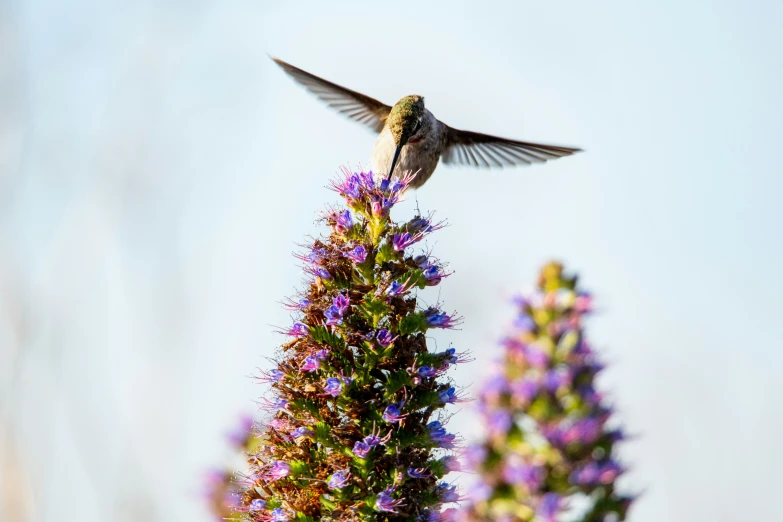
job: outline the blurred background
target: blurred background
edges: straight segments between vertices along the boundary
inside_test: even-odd
[[[602,381],[634,439],[624,445],[628,487],[644,491],[631,520],[772,520],[777,512],[783,429],[778,381],[783,365],[780,343],[783,251],[779,152],[783,129],[783,3],[771,1],[545,2],[208,2],[79,0],[67,1],[0,1],[0,517],[4,521],[207,521],[210,517],[199,495],[204,471],[231,456],[223,438],[241,412],[253,413],[261,388],[249,378],[282,340],[272,330],[291,321],[279,302],[301,285],[302,275],[290,254],[307,234],[316,234],[316,212],[337,197],[323,187],[341,164],[368,163],[375,136],[321,105],[270,62],[268,53],[389,104],[410,93],[424,94],[434,115],[456,127],[523,139],[584,147],[585,154],[526,169],[486,171],[441,166],[423,189],[412,194],[398,218],[418,205],[451,222],[428,246],[456,273],[423,296],[465,316],[463,329],[436,334],[432,343],[472,350],[477,360],[454,376],[470,390],[498,352],[497,341],[513,314],[509,296],[532,286],[538,266],[552,256],[565,262],[595,294],[599,309],[588,334],[610,365]],[[477,423],[467,404],[449,426],[471,438]]]

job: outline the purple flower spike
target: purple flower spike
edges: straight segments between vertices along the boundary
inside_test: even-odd
[[[339,378],[328,378],[324,387],[324,392],[328,395],[335,397],[339,396],[342,391],[342,384]]]
[[[479,408],[485,433],[483,442],[465,453],[471,470],[479,474],[486,491],[463,510],[467,520],[518,520],[519,507],[531,515],[523,518],[543,522],[562,520],[561,516],[572,498],[584,496],[601,499],[593,505],[587,519],[624,521],[632,496],[618,494],[616,481],[624,470],[617,462],[614,443],[622,440],[622,429],[605,426],[613,412],[595,388],[595,377],[603,367],[586,340],[582,327],[583,316],[593,308],[589,296],[576,288],[577,277],[565,277],[561,264],[550,263],[542,269],[537,290],[525,298],[516,301],[518,315],[511,332],[501,343],[504,349],[503,358],[479,393]]]
[[[358,245],[351,250],[344,253],[344,255],[352,260],[358,264],[364,263],[367,257],[367,252],[364,246]]]
[[[270,522],[288,522],[290,519],[289,515],[281,508],[276,508],[271,511],[271,515]]]
[[[398,403],[387,406],[382,416],[383,420],[390,423],[396,423],[405,418],[406,415],[401,413],[403,403]]]
[[[348,469],[344,469],[336,472],[332,474],[328,480],[327,484],[330,489],[339,489],[345,487],[349,483],[350,473]]]
[[[393,499],[393,489],[388,488],[377,495],[375,505],[375,510],[382,512],[396,513],[398,507],[402,506],[402,501]]]

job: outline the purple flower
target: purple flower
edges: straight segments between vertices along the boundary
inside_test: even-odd
[[[357,441],[354,445],[352,450],[355,455],[360,458],[365,458],[369,452],[371,448],[366,442],[362,441]]]
[[[315,274],[319,277],[324,280],[328,280],[332,278],[332,277],[329,271],[324,268],[318,268],[315,272]]]
[[[284,381],[286,374],[278,369],[273,369],[266,372],[261,372],[261,376],[257,379],[259,383],[270,383],[268,384]]]
[[[383,420],[390,423],[396,423],[405,418],[406,415],[401,413],[402,408],[404,403],[396,403],[388,406],[385,410],[382,416]]]
[[[548,355],[544,351],[538,347],[533,345],[527,345],[525,348],[525,355],[528,362],[531,366],[539,368],[545,368],[548,366],[550,359]]]
[[[443,391],[438,394],[438,397],[441,402],[445,404],[453,404],[459,402],[464,402],[465,400],[457,395],[457,393],[454,387],[449,387],[448,389]]]
[[[386,329],[382,329],[377,332],[376,337],[377,342],[383,347],[387,347],[395,339],[390,332]]]
[[[530,490],[536,490],[543,484],[544,474],[542,468],[527,464],[517,455],[513,455],[505,462],[502,473],[504,481],[509,484],[524,484]]]
[[[300,337],[307,336],[309,332],[308,326],[300,322],[296,322],[287,332],[283,332],[290,336],[296,337]]]
[[[340,379],[332,377],[327,379],[326,384],[324,387],[324,392],[328,395],[335,397],[339,396],[342,390],[342,384]]]
[[[343,312],[338,306],[332,305],[323,312],[327,320],[326,323],[328,325],[337,325],[343,323]]]
[[[554,522],[560,508],[561,498],[557,493],[547,493],[541,498],[536,515],[546,522]]]
[[[480,479],[475,482],[467,489],[470,500],[477,503],[488,499],[492,496],[493,488],[483,480]]]
[[[371,433],[373,434],[368,435],[363,439],[366,444],[371,448],[375,447],[381,443],[388,441],[388,436],[382,439],[375,433]]]
[[[524,313],[518,316],[515,321],[514,324],[517,329],[522,332],[530,332],[535,330],[536,324],[534,320],[528,314]]]
[[[375,504],[375,508],[377,511],[384,512],[396,513],[397,508],[402,504],[402,500],[393,500],[393,491],[391,488],[387,488],[377,495]]]
[[[468,448],[465,453],[465,459],[467,464],[469,468],[474,469],[478,469],[487,457],[487,449],[483,446],[475,445]]]
[[[529,404],[539,391],[539,385],[536,381],[526,378],[514,380],[510,385],[510,390],[513,400],[521,404]]]
[[[273,401],[263,398],[261,401],[261,408],[268,411],[275,412],[282,410],[285,410],[288,406],[288,401],[284,399],[280,398],[276,399]]]
[[[438,490],[441,502],[445,503],[456,502],[460,501],[461,498],[457,491],[457,485],[449,485],[445,483],[439,483],[436,488]]]
[[[408,476],[412,478],[417,479],[429,478],[433,474],[426,468],[408,468],[407,472]]]
[[[572,484],[584,486],[588,486],[602,484],[610,484],[615,481],[620,474],[624,471],[620,465],[610,459],[599,463],[591,462],[573,471],[569,476],[569,480]]]
[[[290,474],[290,465],[283,461],[277,461],[260,477],[268,482],[272,482],[278,480],[287,476]]]
[[[423,275],[424,279],[428,282],[428,286],[434,286],[438,284],[441,280],[443,275],[439,266],[433,265],[427,268],[423,271]]]
[[[349,480],[350,474],[349,469],[344,469],[336,472],[329,477],[327,484],[330,489],[339,489],[347,485]]]
[[[559,388],[570,385],[571,376],[567,369],[552,369],[547,372],[544,377],[544,388],[551,393],[555,393]]]
[[[367,256],[367,252],[364,246],[358,245],[351,250],[344,253],[345,256],[351,259],[355,262],[360,264],[365,262]]]
[[[503,394],[509,389],[509,384],[504,374],[497,374],[486,380],[481,390],[481,398],[483,402],[494,404],[498,402]]]
[[[425,313],[425,320],[430,327],[437,328],[443,328],[445,329],[453,327],[458,321],[453,317],[436,310],[431,310]]]
[[[313,431],[305,427],[299,427],[294,430],[293,430],[291,434],[292,438],[297,439],[301,437],[310,437],[313,435]]]
[[[495,410],[492,410],[485,418],[487,433],[492,437],[500,437],[505,435],[511,427],[513,420],[511,413],[505,409],[499,409]]]
[[[446,449],[452,449],[454,446],[456,436],[453,434],[449,434],[443,426],[441,422],[436,420],[427,424],[427,428],[430,438],[438,447]]]
[[[397,296],[405,293],[409,290],[404,284],[399,282],[395,280],[389,286],[386,291],[386,294],[390,296]]]
[[[349,309],[350,305],[350,299],[344,295],[340,294],[333,299],[333,305],[339,310],[342,315]]]
[[[228,433],[226,437],[230,444],[237,448],[243,448],[251,435],[254,422],[252,417],[244,415],[240,417],[240,424],[237,429]]]
[[[392,240],[392,244],[394,251],[399,252],[403,251],[409,246],[415,243],[421,239],[421,236],[417,234],[412,235],[408,232],[400,234],[394,234]]]
[[[271,511],[271,517],[270,522],[289,522],[289,515],[281,508],[276,508]]]
[[[319,264],[326,258],[328,254],[325,248],[314,248],[307,256],[307,261],[315,265]]]
[[[462,470],[462,466],[460,461],[454,456],[450,455],[442,458],[441,462],[447,472],[457,472]]]
[[[321,359],[314,355],[310,355],[305,358],[303,363],[300,368],[300,371],[309,372],[314,372],[320,369]]]
[[[353,221],[352,216],[349,210],[345,210],[337,215],[336,222],[334,227],[337,232],[342,233],[349,229],[353,227]]]
[[[266,506],[266,501],[262,499],[254,499],[251,503],[249,507],[250,512],[251,511],[256,511],[264,509]]]
[[[421,366],[417,371],[418,375],[423,378],[431,378],[436,376],[437,375],[437,371],[433,368],[429,366]]]
[[[372,190],[375,186],[374,175],[371,170],[366,172],[359,172],[358,176],[362,183],[367,189]]]

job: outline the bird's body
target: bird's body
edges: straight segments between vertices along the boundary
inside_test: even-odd
[[[438,120],[424,105],[424,98],[418,95],[406,96],[392,106],[318,77],[280,60],[274,59],[287,73],[330,106],[378,132],[371,163],[374,171],[391,177],[392,173],[410,171],[416,174],[410,186],[417,188],[421,186],[430,178],[442,158],[445,164],[461,164],[479,167],[499,167],[539,163],[578,152],[581,149],[512,140],[474,132],[455,129]]]

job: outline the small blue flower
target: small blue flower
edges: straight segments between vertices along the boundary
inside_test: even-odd
[[[375,505],[375,510],[383,512],[396,513],[398,508],[402,503],[402,501],[393,499],[393,491],[391,488],[387,488],[377,495]]]
[[[249,509],[251,511],[256,511],[264,509],[266,506],[266,501],[262,499],[254,499],[251,503]]]
[[[379,344],[384,347],[388,346],[394,339],[391,333],[386,329],[380,329],[376,335],[376,339]]]
[[[402,414],[401,411],[403,403],[398,403],[387,406],[382,416],[383,420],[390,423],[396,423],[403,419],[406,415]]]
[[[330,489],[339,489],[347,485],[350,477],[350,473],[348,469],[344,469],[336,472],[332,474],[328,480],[327,484]]]
[[[351,250],[344,253],[345,256],[351,259],[355,262],[360,264],[365,262],[367,256],[367,252],[364,246],[358,245]]]
[[[361,458],[365,458],[369,452],[371,448],[368,444],[363,441],[357,441],[354,446],[352,451],[357,457]]]
[[[324,387],[324,392],[329,395],[333,397],[339,396],[342,390],[342,384],[340,379],[332,377],[327,379],[326,384]]]

